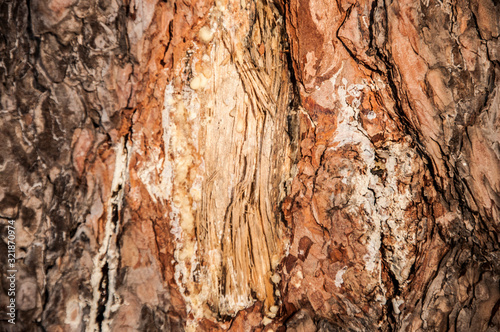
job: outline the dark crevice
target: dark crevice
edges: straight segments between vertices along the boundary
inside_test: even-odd
[[[102,274],[102,278],[99,285],[99,289],[100,297],[97,304],[98,304],[96,322],[100,331],[102,331],[102,324],[104,320],[104,315],[109,296],[108,291],[108,285],[109,281],[108,276],[109,269],[108,267],[108,263],[106,262],[101,270]]]
[[[388,302],[386,315],[389,322],[389,328],[392,329],[396,326],[397,319],[396,310],[393,306],[393,299],[401,295],[401,290],[399,282],[396,277],[395,273],[391,269],[390,264],[388,261],[388,250],[384,244],[386,236],[384,231],[380,232],[381,240],[380,253],[382,257],[381,261],[383,266],[383,270],[385,270],[388,276],[393,287],[393,293],[388,296],[387,299]]]
[[[492,321],[495,316],[499,310],[500,308],[500,300],[498,300],[493,307],[490,316],[490,320],[489,318],[488,324],[489,326],[493,326],[493,322]]]

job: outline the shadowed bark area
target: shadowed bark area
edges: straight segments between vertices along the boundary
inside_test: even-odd
[[[16,325],[8,323],[9,281],[5,272],[0,280],[0,321],[1,331],[496,331],[500,329],[500,4],[493,0],[413,1],[219,0],[215,1],[99,0],[0,0],[0,248],[2,266],[7,266],[7,227],[13,219],[16,231]]]

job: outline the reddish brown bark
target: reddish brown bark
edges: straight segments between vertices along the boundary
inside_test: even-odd
[[[176,330],[285,331],[389,330],[408,331],[497,331],[500,327],[499,239],[500,223],[500,152],[499,147],[500,5],[494,0],[420,1],[246,1],[26,1],[0,1],[0,106],[0,214],[3,239],[10,219],[15,221],[17,254],[16,326],[6,322],[9,282],[1,276],[2,331],[165,331]],[[6,264],[8,243],[2,241],[1,250]]]

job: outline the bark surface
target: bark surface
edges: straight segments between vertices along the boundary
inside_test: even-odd
[[[0,0],[0,221],[2,266],[7,266],[7,226],[10,219],[16,222],[16,326],[7,322],[8,279],[0,278],[0,325],[2,331],[494,331],[500,330],[500,3],[494,0],[410,1],[228,0],[178,1],[136,0]]]

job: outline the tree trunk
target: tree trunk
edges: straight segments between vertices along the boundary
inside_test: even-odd
[[[495,0],[412,1],[200,0],[60,0],[0,0],[0,127],[0,205],[2,266],[1,331],[499,331],[500,322],[500,3]],[[15,228],[15,262],[8,261],[13,244],[8,235]],[[8,304],[15,298],[14,319]]]

